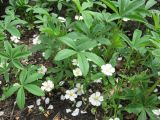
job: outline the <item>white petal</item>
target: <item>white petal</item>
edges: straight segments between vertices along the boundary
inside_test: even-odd
[[[82,103],[82,101],[78,101],[76,104],[77,109],[78,108],[81,107]]]
[[[4,111],[0,111],[0,116],[3,116],[4,115]]]
[[[73,116],[77,116],[79,113],[79,109],[77,107],[72,113],[71,115]]]
[[[53,110],[51,109],[53,109],[53,105],[49,105],[47,109]]]
[[[66,113],[69,113],[73,110],[70,109],[66,109]]]
[[[45,100],[45,104],[49,104],[50,100],[51,99],[47,98]]]

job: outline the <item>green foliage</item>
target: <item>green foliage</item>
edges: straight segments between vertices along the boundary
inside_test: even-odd
[[[34,69],[33,71],[30,67],[28,71],[27,69],[22,70],[22,71],[19,76],[18,80],[19,82],[14,84],[5,92],[4,93],[1,99],[6,99],[12,95],[16,92],[17,92],[17,95],[16,100],[17,104],[20,109],[23,109],[25,105],[25,98],[26,100],[25,96],[26,92],[27,91],[32,94],[38,96],[44,96],[44,92],[34,83],[39,81],[37,80],[42,78],[42,75],[38,74]]]
[[[84,92],[83,96],[78,96],[78,100],[82,99],[82,100],[86,106],[85,110],[89,111],[96,116],[100,108],[102,109],[103,119],[107,120],[113,117],[118,117],[121,119],[126,119],[126,114],[133,114],[137,120],[157,120],[157,116],[151,111],[155,109],[160,105],[158,98],[159,94],[153,91],[158,87],[160,82],[159,78],[160,74],[160,11],[154,8],[156,4],[156,0],[85,0],[38,0],[34,1],[24,0],[9,0],[9,4],[0,20],[0,74],[4,80],[2,82],[2,89],[3,93],[0,100],[5,100],[16,94],[16,102],[19,108],[23,109],[27,100],[26,96],[30,93],[35,96],[46,96],[40,87],[42,82],[49,80],[53,81],[55,87],[54,95],[65,94],[64,92],[68,89],[74,89],[74,86],[80,83],[83,85]],[[93,93],[88,89],[91,89],[95,92],[100,91],[104,99],[99,108],[92,105],[90,101],[83,101]],[[40,74],[37,66],[42,65],[46,67],[40,71],[41,72],[46,72],[45,75]],[[19,37],[20,43],[15,43],[11,38],[13,36]],[[104,68],[104,65],[108,65],[113,68]],[[78,72],[75,73],[76,68],[80,68]],[[119,107],[120,103],[124,106]],[[33,34],[38,37],[32,37]],[[16,26],[20,24],[20,28]],[[62,85],[63,81],[65,85]]]

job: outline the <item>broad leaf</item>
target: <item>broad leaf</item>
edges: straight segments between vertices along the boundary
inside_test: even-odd
[[[78,60],[79,66],[84,76],[86,76],[88,74],[89,68],[89,64],[87,59],[84,54],[85,53],[78,53]]]
[[[59,51],[55,57],[55,60],[58,61],[65,59],[77,53],[76,52],[76,51],[69,49],[66,49]]]
[[[44,96],[45,95],[43,91],[37,86],[33,84],[28,84],[24,86],[27,91],[37,96]]]

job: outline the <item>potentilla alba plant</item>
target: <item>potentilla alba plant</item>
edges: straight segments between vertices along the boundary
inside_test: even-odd
[[[45,75],[46,71],[47,73],[47,69],[44,65],[40,65],[42,66],[38,69],[38,73],[41,74]]]
[[[54,85],[52,81],[50,80],[43,82],[41,88],[43,91],[50,92],[54,87]]]
[[[77,68],[73,70],[73,73],[75,77],[82,76],[82,72],[80,68]]]
[[[115,74],[115,68],[111,66],[113,65],[109,64],[104,64],[106,65],[102,65],[101,68],[101,72],[108,76],[112,76],[113,74],[114,72]]]
[[[89,98],[89,102],[94,106],[100,106],[103,100],[104,100],[103,97],[100,92],[96,92],[92,94]]]
[[[76,91],[73,89],[69,90],[66,90],[65,98],[70,100],[71,101],[75,101],[75,100],[77,97]]]

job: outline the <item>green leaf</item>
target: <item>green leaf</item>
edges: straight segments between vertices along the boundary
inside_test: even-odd
[[[144,108],[145,107],[141,104],[137,104],[139,103],[135,104],[131,104],[126,107],[126,111],[130,113],[132,113],[139,114]]]
[[[78,60],[79,66],[84,76],[86,76],[88,74],[89,68],[89,64],[87,59],[84,54],[85,53],[78,53]]]
[[[13,36],[20,37],[20,33],[18,29],[17,28],[13,26],[9,26],[8,28],[7,26],[7,31]]]
[[[90,28],[92,26],[93,22],[93,18],[89,12],[87,11],[83,11],[82,14],[84,21],[87,27]]]
[[[89,50],[87,49],[93,48],[97,46],[97,42],[95,41],[88,41],[84,42],[79,45],[78,45],[77,49],[80,51]]]
[[[45,9],[41,8],[34,8],[34,12],[32,13],[45,14],[47,15],[48,13],[49,12]]]
[[[152,51],[152,54],[156,57],[160,57],[160,49],[156,49]]]
[[[13,55],[14,59],[17,59],[27,57],[32,54],[30,53],[32,52],[27,51],[26,52],[22,52],[15,54],[14,53],[14,57]]]
[[[9,59],[9,56],[5,53],[1,52],[0,55],[1,58],[5,59]]]
[[[4,44],[5,49],[7,54],[10,56],[12,56],[12,48],[11,44],[7,41],[5,41]]]
[[[127,15],[131,14],[134,10],[135,10],[139,8],[143,5],[144,5],[145,1],[146,0],[133,0],[133,2],[132,0],[126,8],[125,7],[125,12],[122,14]]]
[[[93,53],[87,52],[84,53],[86,57],[92,61],[99,66],[101,66],[105,64],[104,60],[100,57]]]
[[[112,2],[109,0],[100,0],[105,4],[116,13],[118,13],[118,11],[116,7],[113,2]]]
[[[35,81],[42,77],[43,76],[37,73],[32,73],[34,74],[29,75],[25,82],[25,84],[27,84]]]
[[[24,69],[22,64],[17,60],[12,60],[13,65],[17,68],[20,69]]]
[[[145,110],[143,110],[138,117],[138,119],[136,120],[147,120],[147,118]]]
[[[68,37],[60,37],[60,39],[59,37],[60,41],[64,42],[63,43],[76,50],[76,45],[72,39]]]
[[[25,96],[24,89],[21,87],[18,91],[16,99],[17,104],[20,109],[23,109],[25,104]]]
[[[27,76],[28,73],[26,69],[23,69],[25,70],[21,70],[23,71],[21,72],[19,77],[21,84],[24,84],[25,80],[26,80]]]
[[[77,53],[76,52],[76,51],[69,49],[66,49],[59,51],[55,57],[55,60],[58,61],[65,59]]]
[[[20,86],[12,86],[6,91],[8,92],[4,92],[4,98],[6,99],[12,95],[18,90]]]
[[[45,95],[43,91],[37,86],[32,84],[28,84],[24,86],[27,91],[37,96],[44,96]]]
[[[155,5],[157,2],[154,0],[148,0],[146,4],[145,8],[148,9]]]

